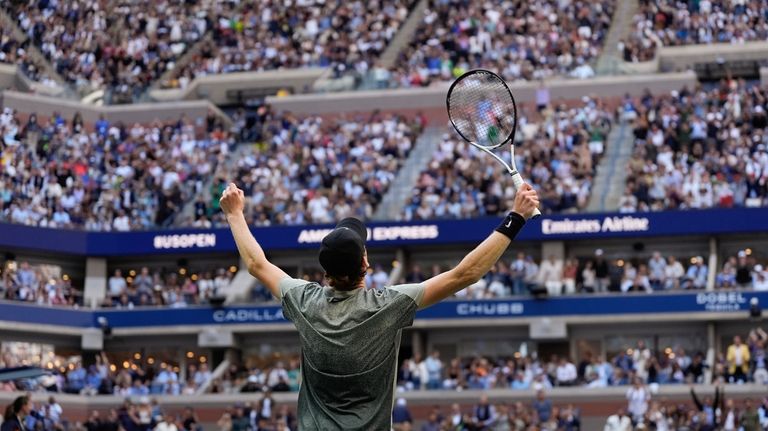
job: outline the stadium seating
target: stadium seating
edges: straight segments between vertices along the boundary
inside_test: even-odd
[[[29,79],[49,85],[55,85],[44,72],[42,68],[29,55],[27,51],[28,45],[28,41],[20,41],[16,39],[8,28],[0,28],[0,63],[13,64],[18,65],[23,74]]]
[[[766,89],[758,87],[748,87],[744,82],[732,80],[710,90],[701,88],[680,90],[668,95],[648,95],[641,100],[627,103],[626,108],[634,118],[635,153],[628,167],[627,189],[621,200],[619,210],[623,212],[710,208],[761,207],[768,205],[768,151],[766,147],[764,130],[768,122],[765,111]]]
[[[653,59],[657,46],[678,46],[696,44],[728,43],[737,44],[749,41],[764,41],[768,36],[768,28],[766,24],[766,14],[768,6],[763,1],[743,2],[707,1],[681,4],[664,0],[642,0],[637,13],[633,19],[633,27],[629,38],[621,43],[619,48],[625,61],[640,62]]]
[[[97,231],[113,230],[122,231],[146,229],[167,224],[188,198],[198,192],[207,177],[216,171],[217,164],[224,159],[233,140],[220,124],[213,123],[210,131],[199,134],[186,117],[174,122],[139,125],[112,124],[103,118],[96,123],[93,131],[87,130],[79,114],[69,121],[57,115],[43,122],[33,113],[24,124],[11,109],[5,108],[0,122],[3,138],[0,148],[2,156],[3,174],[0,184],[2,195],[0,217],[1,221],[45,227],[76,228]]]
[[[570,74],[577,77],[588,77],[595,74],[590,65],[598,56],[610,24],[616,2],[595,0],[570,2],[543,1],[529,2],[514,1],[506,3],[503,10],[490,7],[490,3],[479,0],[469,1],[451,0],[447,1],[431,1],[422,21],[407,49],[402,52],[396,67],[391,72],[377,71],[378,87],[406,87],[425,86],[435,82],[453,80],[465,71],[476,68],[495,70],[507,80],[535,80],[557,75]]]
[[[607,136],[613,120],[613,113],[598,100],[586,98],[581,106],[569,109],[559,106],[543,111],[544,118],[538,120],[521,116],[520,121],[521,138],[515,154],[517,166],[524,178],[540,192],[543,213],[574,212],[586,208],[597,164],[604,151]],[[449,218],[468,218],[499,215],[507,211],[514,196],[514,188],[510,176],[496,165],[488,162],[487,155],[462,141],[451,131],[443,135],[438,151],[420,177],[402,215],[403,220],[415,220]]]
[[[370,2],[334,0],[320,3],[310,2],[294,4],[279,2],[248,2],[228,16],[220,16],[213,29],[213,40],[205,44],[192,62],[181,70],[176,71],[174,78],[162,83],[165,88],[184,88],[196,77],[214,74],[308,67],[330,67],[338,77],[350,70],[363,74],[371,68],[406,19],[413,2],[409,0],[382,0]]]
[[[600,259],[604,251],[597,249],[594,256],[578,256],[564,260],[547,257],[540,260],[520,252],[514,260],[502,260],[487,274],[476,283],[458,293],[456,297],[463,300],[473,300],[492,299],[534,294],[554,297],[582,293],[619,293],[623,294],[665,292],[688,290],[703,290],[706,286],[709,269],[702,256],[682,257],[656,252],[648,259]],[[763,263],[768,263],[739,251],[740,258],[731,257],[725,261],[722,271],[718,273],[716,286],[721,289],[738,287],[743,289],[766,290],[766,274]],[[412,265],[398,282],[405,283],[419,283],[448,269],[442,265],[434,265],[429,269],[417,262]],[[736,273],[740,274],[737,282]]]
[[[255,226],[290,225],[317,223],[329,223],[347,216],[354,216],[364,219],[369,218],[407,157],[422,127],[423,119],[373,113],[351,119],[325,119],[313,116],[298,118],[289,114],[273,116],[264,122],[260,143],[239,154],[232,177],[239,178],[240,185],[249,199],[245,217]],[[218,209],[218,198],[226,183],[219,181],[208,196],[197,203],[197,217],[209,217],[214,227],[224,227],[226,223]]]
[[[139,0],[124,2],[115,7],[99,2],[76,1],[72,2],[39,2],[31,1],[10,2],[8,6],[19,26],[46,57],[63,78],[82,92],[104,88],[108,103],[124,103],[138,100],[149,85],[166,71],[172,69],[180,56],[205,34],[211,24],[212,15],[218,12],[223,13],[224,4],[210,0],[190,1],[169,0],[157,1]]]

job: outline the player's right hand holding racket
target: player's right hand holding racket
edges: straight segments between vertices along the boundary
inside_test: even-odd
[[[527,220],[531,218],[538,213],[539,201],[538,193],[529,184],[525,183],[517,190],[515,197],[513,211],[522,216]]]

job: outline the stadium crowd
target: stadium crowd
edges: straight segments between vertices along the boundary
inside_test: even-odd
[[[489,299],[530,294],[556,296],[580,293],[627,293],[638,292],[647,293],[688,290],[702,290],[706,288],[710,269],[703,256],[693,256],[689,258],[681,258],[656,251],[648,258],[617,259],[606,259],[603,249],[597,249],[592,257],[573,257],[562,260],[550,255],[539,261],[524,253],[518,253],[513,261],[502,260],[476,283],[457,293],[456,298],[467,300],[478,299]],[[737,256],[726,256],[721,270],[715,274],[715,287],[719,289],[731,289],[735,288],[762,291],[768,290],[768,274],[762,260],[754,255],[751,249],[738,251]],[[405,283],[417,283],[428,279],[446,270],[443,266],[436,264],[427,269],[415,262],[398,282]]]
[[[474,300],[533,295],[561,296],[582,293],[644,293],[705,289],[710,271],[704,258],[700,256],[679,259],[673,255],[664,256],[656,251],[648,259],[607,259],[599,248],[592,257],[570,258],[565,261],[549,256],[538,262],[533,256],[520,253],[511,261],[502,260],[487,274],[477,282],[456,295],[456,299]],[[212,298],[224,295],[235,274],[236,268],[159,270],[143,267],[139,269],[114,269],[107,281],[107,292],[101,307],[133,308],[140,306],[166,306],[175,308],[209,303]],[[18,262],[7,260],[0,270],[0,298],[43,305],[68,306],[83,306],[82,287],[73,283],[71,278],[55,265],[31,265],[25,261]],[[768,273],[762,260],[754,255],[751,249],[745,249],[732,256],[725,256],[720,270],[715,273],[715,289],[745,289],[759,291],[768,291]],[[436,264],[427,269],[416,263],[401,275],[398,283],[418,283],[440,273],[446,268]],[[367,273],[364,280],[368,289],[382,289],[389,284],[391,269],[376,263]],[[250,301],[271,303],[274,299],[264,286],[259,285],[251,291]],[[322,270],[307,270],[304,279],[324,283]]]
[[[216,16],[224,18],[228,15],[229,3],[206,0],[181,1],[175,0],[123,2],[116,6],[108,2],[83,0],[60,2],[53,1],[39,2],[30,0],[10,2],[5,6],[32,43],[37,46],[63,78],[82,92],[104,88],[106,103],[128,103],[138,100],[150,84],[168,70],[173,69],[180,56],[207,32]]]
[[[534,2],[510,1],[501,2],[501,8],[494,3],[477,0],[430,1],[412,41],[400,54],[397,64],[391,72],[379,66],[372,71],[379,88],[427,86],[434,82],[451,81],[467,70],[481,68],[495,71],[509,81],[542,79],[550,76],[570,74],[575,77],[587,78],[595,75],[591,65],[599,54],[610,24],[615,4],[612,0],[559,1],[539,0]]]
[[[61,267],[53,265],[30,265],[26,260],[19,263],[10,260],[5,262],[0,273],[0,299],[44,305],[77,307],[95,305],[107,308],[112,307],[126,309],[142,306],[162,306],[178,308],[209,303],[212,298],[224,295],[234,276],[232,269],[218,268],[214,271],[208,269],[199,271],[185,268],[181,268],[177,271],[157,270],[151,271],[146,266],[137,271],[116,269],[107,281],[107,290],[103,301],[99,304],[83,304],[83,291],[81,286],[74,286],[70,276],[62,273]]]
[[[519,139],[526,142],[515,150],[516,165],[523,178],[538,190],[541,198],[541,212],[547,213],[575,212],[584,209],[587,205],[597,164],[603,153],[614,115],[601,101],[585,97],[581,105],[570,109],[564,106],[556,106],[542,109],[543,118],[539,121],[528,118],[525,111],[521,109],[518,128],[521,132]],[[441,218],[468,218],[499,215],[511,207],[515,190],[510,175],[494,163],[488,163],[488,155],[460,139],[453,132],[444,134],[435,155],[421,174],[402,215],[403,220],[419,220]],[[505,152],[501,155],[509,161],[509,153]]]
[[[6,408],[4,414],[4,422],[9,422],[4,430],[25,429],[39,431],[103,431],[108,430],[159,431],[202,431],[204,426],[193,407],[187,407],[180,412],[164,408],[156,399],[145,396],[126,398],[122,404],[104,414],[95,409],[83,422],[69,420],[62,407],[53,396],[44,402],[34,402],[29,395],[22,395]],[[216,423],[217,431],[243,431],[252,430],[289,431],[296,428],[296,417],[292,410],[286,405],[277,404],[269,395],[265,395],[255,402],[239,403],[225,408],[223,414]],[[11,424],[14,420],[19,422]]]
[[[14,37],[12,30],[4,27],[0,29],[0,63],[12,64],[16,64],[25,76],[31,80],[39,82],[46,85],[55,85],[55,82],[50,79],[38,62],[32,59],[28,52],[29,41],[21,41]]]
[[[225,130],[221,121],[211,116],[204,131],[198,131],[192,121],[184,115],[177,121],[136,124],[111,123],[102,116],[89,131],[78,113],[69,121],[57,113],[47,119],[40,119],[33,113],[24,122],[11,108],[4,108],[0,121],[0,221],[50,228],[77,228],[92,231],[120,231],[139,230],[168,225],[187,200],[200,192],[209,177],[216,174],[217,165],[225,159],[234,140],[229,130]]]
[[[294,225],[317,223],[328,223],[349,216],[365,219],[369,218],[407,157],[426,121],[421,115],[411,119],[395,115],[374,113],[364,117],[327,119],[312,116],[299,118],[288,113],[277,115],[264,115],[262,134],[255,145],[238,154],[234,175],[247,198],[246,217],[253,226]],[[228,226],[218,208],[218,200],[226,184],[225,179],[219,179],[206,197],[199,197],[195,204],[195,224],[201,217],[212,223],[207,226],[222,227]]]
[[[635,153],[628,165],[626,190],[620,201],[620,212],[707,208],[759,207],[768,206],[768,136],[764,132],[768,122],[766,114],[768,95],[765,88],[747,85],[744,81],[729,80],[710,90],[702,88],[684,88],[666,95],[652,95],[648,93],[637,100],[625,99],[623,114],[634,121]]]
[[[337,78],[351,71],[363,76],[372,67],[406,19],[413,4],[412,0],[381,0],[370,2],[333,0],[324,2],[300,2],[296,3],[276,2],[244,2],[240,8],[233,10],[226,16],[221,16],[213,26],[212,39],[205,42],[189,64],[174,73],[174,77],[161,83],[165,88],[184,88],[198,76],[236,72],[313,67],[330,67]]]
[[[732,2],[716,0],[708,0],[692,2],[677,2],[665,0],[642,0],[632,22],[633,27],[628,39],[621,42],[618,50],[623,53],[624,60],[630,62],[640,62],[652,60],[658,47],[721,43],[740,44],[750,41],[765,41],[768,37],[768,4],[764,1],[742,1]]]
[[[87,366],[83,364],[80,356],[64,357],[58,356],[53,353],[32,355],[27,352],[17,352],[4,346],[0,360],[0,365],[7,368],[30,365],[38,366],[49,371],[47,375],[40,377],[3,382],[2,390],[78,394],[91,396],[100,395],[114,395],[133,398],[156,395],[193,395],[212,380],[212,374],[205,355],[189,360],[184,370],[177,365],[162,361],[158,358],[136,356],[120,361],[103,352],[95,356],[95,362]]]
[[[156,271],[152,272],[146,267],[142,267],[139,271],[131,270],[124,276],[122,270],[116,269],[107,282],[107,294],[101,307],[111,307],[131,309],[138,306],[165,306],[173,308],[181,308],[193,305],[208,304],[212,298],[226,295],[226,290],[234,277],[232,269],[219,268],[214,271],[207,270],[196,272],[183,268],[176,271]]]
[[[768,334],[759,327],[750,331],[744,340],[737,334],[725,351],[717,354],[713,364],[708,364],[702,351],[691,353],[680,347],[668,347],[655,353],[642,339],[633,347],[626,346],[608,358],[587,351],[577,362],[565,356],[552,355],[548,358],[539,357],[536,352],[516,353],[507,357],[502,356],[493,358],[484,356],[458,357],[443,362],[438,351],[434,351],[424,358],[417,354],[403,361],[399,369],[397,384],[399,391],[426,390],[478,390],[501,389],[542,391],[557,387],[569,387],[600,388],[617,386],[683,384],[734,384],[752,382],[762,385],[768,384],[768,367],[766,346]]]

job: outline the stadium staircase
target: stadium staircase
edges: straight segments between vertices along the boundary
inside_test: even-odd
[[[21,43],[28,42],[26,51],[34,62],[43,69],[45,75],[57,83],[64,90],[64,95],[71,96],[72,92],[70,87],[65,80],[56,70],[53,66],[39,49],[21,29],[9,13],[4,7],[0,7],[0,26],[11,30],[13,37]]]
[[[444,127],[427,127],[417,140],[411,153],[387,191],[375,212],[372,220],[396,220],[402,212],[407,200],[411,195],[414,186],[422,170],[432,158],[433,155],[437,150]]]
[[[606,140],[606,152],[597,167],[597,174],[593,182],[592,191],[587,211],[594,212],[614,211],[618,209],[620,199],[624,191],[627,174],[625,167],[632,156],[633,144],[633,137],[631,126],[626,120],[622,119],[620,123],[613,127]]]
[[[419,0],[414,6],[406,21],[402,26],[380,57],[380,61],[383,67],[389,69],[394,66],[402,49],[412,40],[416,30],[423,19],[425,11],[428,6],[428,0]]]
[[[605,39],[602,53],[598,59],[595,71],[597,75],[607,75],[618,74],[624,72],[620,66],[623,62],[623,56],[618,50],[618,43],[622,40],[626,40],[632,29],[632,20],[639,6],[638,0],[619,0],[614,13],[610,29]]]
[[[391,70],[395,65],[401,52],[411,41],[419,25],[423,19],[427,8],[429,4],[429,0],[418,0],[414,5],[409,14],[405,22],[380,56],[379,61],[382,67]],[[358,89],[372,89],[377,88],[372,76],[369,72],[358,85]],[[334,83],[324,84],[326,87]]]

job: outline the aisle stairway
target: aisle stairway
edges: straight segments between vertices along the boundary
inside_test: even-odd
[[[399,30],[380,57],[380,61],[383,67],[388,68],[392,68],[396,62],[401,50],[405,48],[410,42],[414,35],[416,30],[423,19],[425,11],[428,5],[428,0],[419,0],[413,8],[406,21]]]
[[[65,91],[63,95],[73,98],[73,91],[62,76],[58,73],[50,62],[46,58],[42,52],[29,40],[28,46],[26,47],[26,51],[35,64],[42,67],[44,74],[46,75]],[[20,42],[28,41],[28,37],[17,24],[16,21],[4,7],[0,7],[0,27],[11,30],[13,37]]]
[[[618,44],[622,39],[626,40],[632,29],[631,27],[633,18],[639,6],[638,0],[617,0],[616,10],[614,12],[610,29],[605,39],[602,53],[598,59],[595,71],[597,75],[610,75],[623,73],[620,66],[623,61],[622,54],[618,50]]]
[[[411,195],[414,185],[422,170],[432,158],[440,142],[440,137],[444,131],[444,127],[428,127],[418,138],[412,151],[383,198],[372,218],[376,220],[396,220],[401,213],[406,203],[407,198]]]
[[[597,168],[597,174],[593,182],[592,191],[587,211],[594,212],[614,211],[618,209],[620,197],[623,193],[627,172],[625,168],[631,157],[633,148],[633,137],[631,125],[623,120],[618,124],[614,126],[607,139],[606,152]]]

